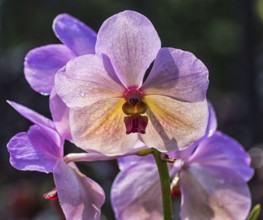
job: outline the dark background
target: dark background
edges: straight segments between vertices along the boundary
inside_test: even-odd
[[[30,125],[28,121],[17,114],[5,101],[12,100],[34,109],[49,118],[48,97],[44,97],[32,90],[26,81],[23,74],[23,60],[25,55],[30,49],[47,44],[60,42],[55,38],[51,27],[53,19],[57,14],[67,12],[78,18],[97,31],[104,20],[115,13],[128,9],[137,11],[147,16],[152,22],[157,30],[162,41],[162,46],[178,48],[192,52],[204,62],[210,71],[210,85],[208,93],[208,97],[214,105],[218,118],[220,130],[238,140],[252,154],[253,166],[257,168],[256,173],[250,184],[254,203],[263,203],[263,100],[263,0],[121,0],[0,0],[0,147],[0,209],[1,219],[43,219],[52,220],[59,219],[55,202],[50,202],[42,199],[42,194],[53,187],[52,176],[34,172],[25,172],[17,171],[9,165],[9,156],[6,149],[6,145],[9,139],[18,132],[27,130]],[[107,201],[103,208],[103,219],[114,219],[109,201],[109,191],[112,181],[118,170],[115,162],[80,163],[82,171],[102,185],[107,195]],[[74,147],[67,145],[66,151],[75,151]]]

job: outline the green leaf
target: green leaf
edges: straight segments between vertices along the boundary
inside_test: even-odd
[[[253,209],[251,211],[247,219],[248,220],[257,220],[258,217],[260,213],[261,209],[261,208],[260,204],[256,204],[258,205],[255,205]]]

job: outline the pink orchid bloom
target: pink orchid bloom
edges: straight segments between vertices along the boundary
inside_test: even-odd
[[[93,150],[109,155],[124,154],[130,150],[138,140],[143,141],[147,147],[155,148],[164,152],[185,148],[190,144],[204,135],[208,118],[206,95],[208,84],[208,71],[204,64],[191,53],[173,48],[162,48],[158,34],[152,24],[145,16],[133,11],[124,11],[113,16],[105,21],[98,32],[94,55],[86,55],[75,58],[70,61],[56,74],[55,85],[58,94],[70,109],[70,124],[73,140],[75,144],[86,151]],[[144,74],[154,60],[153,64],[148,77]]]

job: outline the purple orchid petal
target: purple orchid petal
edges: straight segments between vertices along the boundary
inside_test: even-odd
[[[61,136],[68,140],[72,140],[69,123],[69,109],[57,94],[54,88],[51,92],[50,96],[50,100],[49,105],[50,103],[50,109],[53,120],[57,129]]]
[[[63,154],[63,142],[58,134],[53,130],[49,128],[42,126],[34,125],[26,132],[22,132],[17,134],[11,139],[7,145],[8,150],[10,154],[10,162],[12,166],[19,170],[31,170],[48,173],[53,171],[53,168],[56,163],[58,159],[62,158]]]
[[[78,56],[91,53],[94,54],[95,50],[96,34],[93,30],[80,21],[74,17],[68,14],[59,14],[54,20],[53,25],[53,29],[56,35],[59,39],[62,42],[69,48]]]
[[[7,101],[7,103],[11,105],[16,111],[24,117],[29,120],[33,123],[41,126],[45,126],[49,128],[55,129],[55,126],[53,122],[49,119],[28,108],[24,106],[17,103],[11,101]]]
[[[156,58],[152,69],[148,77],[142,87],[146,95],[148,94],[153,95],[162,95],[174,98],[181,101],[196,102],[205,100],[206,93],[208,86],[208,71],[204,64],[191,53],[177,49],[169,48],[160,49]]]
[[[217,128],[217,120],[215,111],[211,103],[209,102],[208,101],[209,114],[208,123],[206,131],[206,135],[204,136],[210,137],[214,134]]]
[[[213,172],[217,169],[208,169],[198,164],[192,163],[188,168],[183,170],[180,175],[180,186],[182,195],[181,212],[181,219],[194,219],[211,220],[209,219],[222,220],[245,219],[249,212],[251,204],[251,199],[249,189],[245,181],[235,172],[224,172],[218,175],[218,172]]]
[[[43,46],[32,50],[26,55],[24,64],[24,68],[25,76],[28,82],[33,89],[38,92],[45,94],[49,94],[54,86],[54,78],[57,71],[62,67],[71,59],[75,56],[66,46],[62,45],[46,45],[48,46]]]
[[[134,11],[124,11],[113,16],[106,20],[101,27],[98,33],[96,45],[96,53],[105,54],[109,57],[116,72],[120,80],[126,87],[133,86],[141,86],[145,72],[153,60],[154,60],[161,45],[159,37],[151,22],[144,16]]]
[[[76,145],[86,151],[96,151],[104,154],[108,156],[119,155],[127,153],[131,150],[138,139],[138,135],[134,133],[127,135],[125,132],[125,125],[123,121],[123,113],[121,107],[125,101],[120,98],[111,98],[109,99],[102,100],[91,105],[83,108],[70,110],[70,123],[73,141]]]
[[[96,55],[83,55],[85,56],[78,57],[68,62],[65,68],[56,74],[56,90],[58,94],[66,104],[67,106],[72,107],[84,107],[92,104],[98,101],[115,97],[121,97],[124,91],[124,87],[112,79],[112,75],[110,75],[114,73],[108,71],[108,67],[104,63],[102,58]]]
[[[209,167],[219,170],[220,169],[227,168],[231,170],[241,176],[245,180],[243,181],[247,181],[252,177],[253,173],[253,169],[249,167],[250,161],[251,160],[249,156],[243,149],[241,145],[233,139],[227,136],[220,133],[221,132],[216,132],[212,137],[201,142],[194,153],[189,159],[186,163],[196,163]]]
[[[115,212],[116,219],[121,220],[150,220],[152,219],[159,220],[163,219],[162,212],[162,206],[161,191],[158,172],[157,168],[154,163],[141,163],[139,164],[135,164],[121,171],[115,180],[112,187],[111,194],[111,199],[113,208]]]
[[[143,163],[147,164],[145,163],[155,164],[155,162],[154,157],[150,154],[151,155],[141,156],[135,156],[137,155],[127,156],[121,157],[117,159],[118,161],[118,165],[120,170],[124,170],[127,169],[132,166],[136,164]]]
[[[104,192],[100,186],[95,182],[84,175],[74,168],[73,168],[68,165],[66,165],[64,161],[58,161],[58,162],[54,169],[54,179],[57,190],[59,201],[65,215],[66,219],[85,219],[100,220],[100,209],[104,202],[105,198]]]

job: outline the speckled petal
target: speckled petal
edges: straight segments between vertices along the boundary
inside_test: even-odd
[[[94,53],[95,51],[96,33],[90,28],[80,21],[74,17],[68,14],[63,13],[57,16],[54,20],[53,25],[53,29],[56,35],[60,40],[62,42],[75,53],[76,56],[78,56],[86,54]]]
[[[127,135],[125,126],[124,121],[124,114],[122,111],[122,106],[125,101],[120,98],[113,98],[109,99],[102,100],[91,105],[83,108],[74,110],[75,109],[70,109],[70,123],[73,141],[76,145],[86,151],[93,150],[104,154],[108,156],[119,155],[124,154],[131,150],[138,139],[137,134],[131,134]]]
[[[192,143],[203,136],[205,132],[207,126],[208,116],[208,107],[206,101],[193,103],[177,101],[177,100],[164,96],[154,95],[150,95],[145,97],[144,101],[148,104],[148,109],[146,113],[148,115],[149,119],[145,134],[141,134],[141,138],[148,147],[152,147],[164,152],[169,151],[174,151],[178,149],[184,149]]]
[[[155,29],[150,21],[145,16],[133,11],[124,11],[113,16],[106,20],[101,27],[98,33],[96,47],[96,53],[105,54],[109,57],[116,72],[116,73],[121,81],[126,87],[131,86],[141,86],[145,72],[151,63],[155,58],[160,47],[160,39]]]
[[[65,46],[63,45],[49,45],[43,46],[29,51],[25,58],[24,65],[24,69],[25,77],[28,82],[33,89],[38,92],[45,94],[49,94],[51,90],[54,86],[54,78],[57,71],[61,68],[71,59],[76,56]]]
[[[68,107],[84,107],[92,104],[98,101],[114,97],[123,97],[124,87],[116,80],[116,76],[112,69],[107,62],[104,62],[103,58],[96,55],[84,55],[76,58],[67,63],[66,67],[60,71],[56,75],[56,90],[58,94],[62,99]]]
[[[57,190],[59,201],[65,215],[66,219],[75,219],[82,220],[86,219],[95,220],[99,220],[101,211],[100,212],[101,207],[104,203],[105,197],[104,193],[102,189],[98,184],[81,173],[76,169],[65,164],[64,161],[59,161],[55,167],[54,172],[54,179]]]
[[[190,52],[184,51],[178,49],[170,48],[164,48],[160,49],[156,58],[152,69],[142,88],[146,95],[148,94],[155,95],[164,95],[181,101],[194,102],[204,101],[206,96],[206,92],[208,87],[208,71],[205,65]]]

